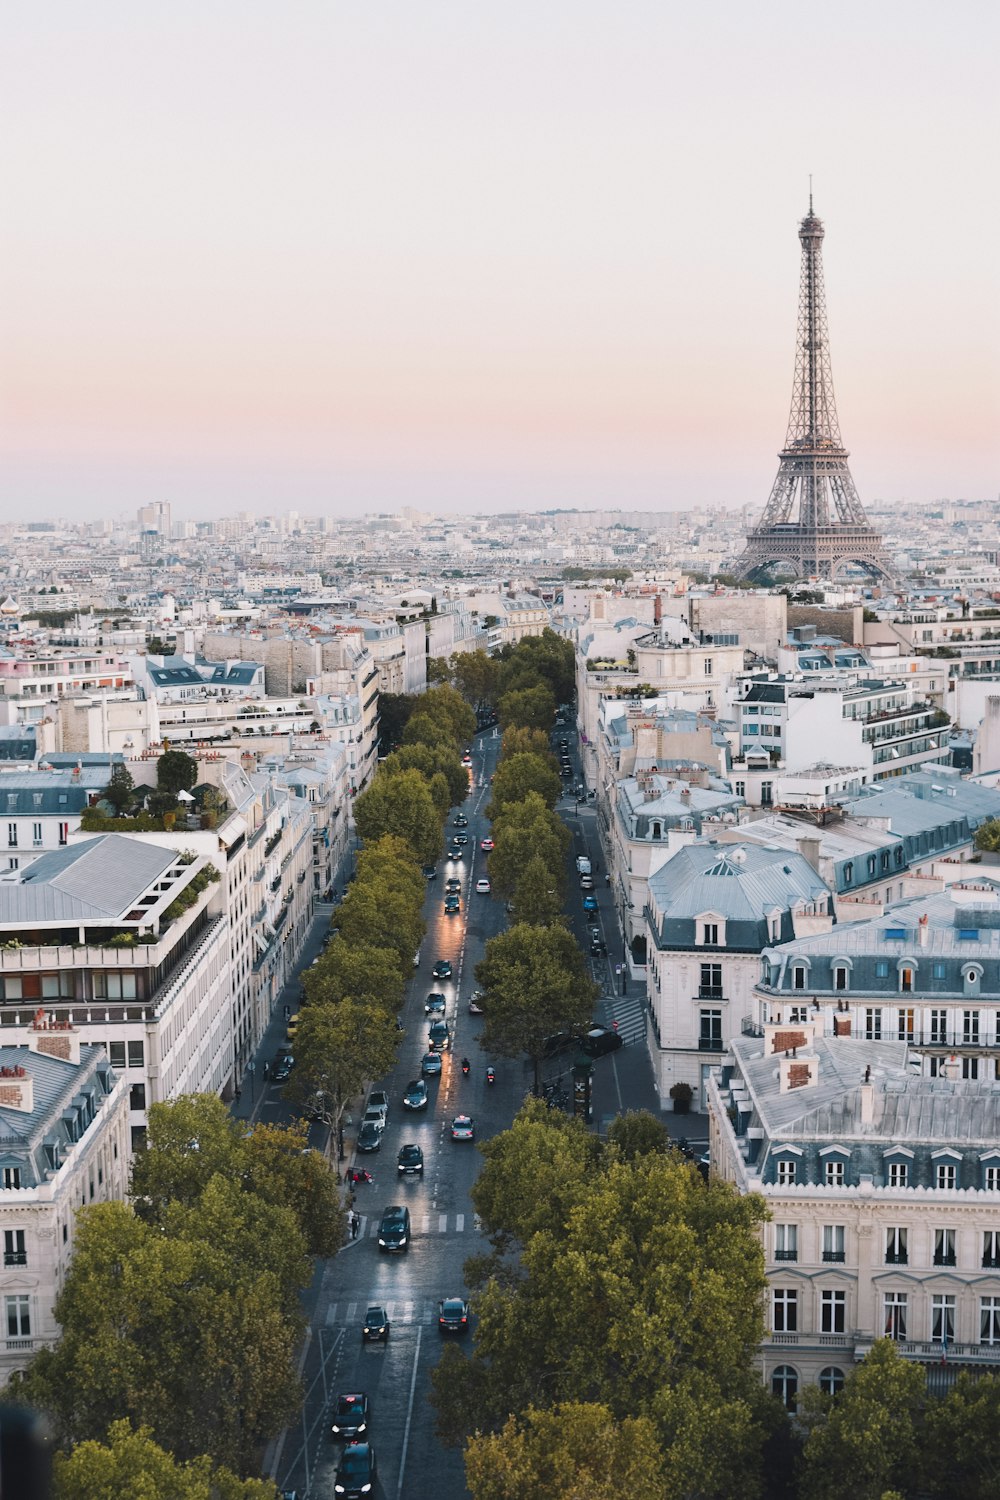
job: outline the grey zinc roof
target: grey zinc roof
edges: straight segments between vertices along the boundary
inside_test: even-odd
[[[801,854],[748,844],[724,844],[714,841],[693,843],[681,849],[649,878],[648,886],[655,905],[664,918],[691,919],[709,910],[731,921],[758,921],[776,909],[785,910],[799,901],[810,902],[829,897],[829,888]]]
[[[946,891],[894,904],[884,915],[857,922],[840,923],[833,932],[804,937],[765,951],[772,963],[787,963],[795,954],[845,956],[874,955],[896,959],[903,956],[954,955],[970,959],[1000,956],[1000,927],[981,926],[976,916],[975,892],[957,905],[951,893],[957,887],[949,887]],[[976,885],[988,885],[991,889],[980,893],[982,906],[994,908],[991,914],[996,921],[996,903],[1000,898],[1000,881],[990,881],[976,873]],[[906,931],[905,939],[886,939],[885,932],[890,929]],[[927,915],[925,943],[921,945],[919,938],[920,919]],[[977,931],[977,939],[959,938],[960,931]]]
[[[0,881],[0,925],[17,923],[122,919],[140,897],[177,859],[176,851],[111,833],[42,855],[25,870],[17,883]]]
[[[943,813],[948,813],[949,820],[967,817],[971,828],[975,829],[982,821],[1000,816],[1000,789],[985,786],[963,778],[946,768],[935,768],[934,772],[918,771],[893,779],[892,793],[908,796],[938,809],[938,823]],[[857,798],[853,800],[853,809],[856,815],[864,815],[867,805],[883,794],[874,787],[861,790]]]
[[[57,1140],[63,1147],[72,1143],[62,1114],[79,1094],[101,1089],[95,1075],[105,1069],[110,1077],[109,1091],[114,1081],[103,1047],[84,1043],[80,1049],[80,1063],[76,1064],[22,1047],[0,1046],[0,1067],[21,1066],[31,1075],[33,1086],[33,1108],[30,1113],[0,1106],[0,1149],[6,1148],[6,1154],[30,1163],[28,1187],[36,1185],[51,1175],[42,1151],[43,1144]]]

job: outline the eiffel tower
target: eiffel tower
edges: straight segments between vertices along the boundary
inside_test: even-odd
[[[870,525],[857,494],[848,466],[848,453],[842,443],[835,404],[829,350],[821,252],[824,230],[822,221],[814,215],[810,191],[809,213],[800,223],[799,238],[802,249],[795,372],[790,417],[779,470],[762,517],[748,537],[746,547],[733,570],[736,576],[752,578],[774,564],[790,565],[798,578],[831,578],[846,564],[861,566],[870,576],[891,579],[894,571],[879,534]]]

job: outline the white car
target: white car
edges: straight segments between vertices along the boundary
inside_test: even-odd
[[[489,894],[491,891],[491,883],[489,878],[483,877],[477,880],[476,888],[476,892],[480,894]]]

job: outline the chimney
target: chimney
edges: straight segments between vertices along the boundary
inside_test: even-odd
[[[940,1069],[940,1075],[950,1082],[957,1082],[961,1075],[961,1069],[959,1061],[956,1055],[952,1054],[945,1060]]]
[[[875,1089],[871,1079],[871,1069],[869,1065],[865,1070],[864,1078],[860,1090],[860,1107],[861,1125],[870,1127],[874,1124],[875,1106]]]
[[[70,1022],[53,1020],[41,1007],[36,1012],[28,1031],[28,1046],[30,1051],[49,1056],[77,1065],[80,1061],[80,1032]]]
[[[653,618],[655,626],[659,627],[662,622],[662,597],[658,592],[654,597],[653,603],[654,611]]]
[[[929,937],[929,919],[928,914],[924,913],[919,919],[918,924],[918,938],[919,946],[923,948],[927,946]]]
[[[797,838],[796,843],[798,851],[818,875],[820,873],[819,862],[820,857],[821,841],[818,837],[810,835],[804,835]]]
[[[0,1066],[0,1106],[28,1114],[34,1110],[33,1092],[33,1078],[21,1064],[14,1063]]]

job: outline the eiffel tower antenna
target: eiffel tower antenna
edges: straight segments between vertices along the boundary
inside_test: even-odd
[[[871,527],[857,494],[848,465],[848,453],[842,442],[833,391],[822,263],[823,224],[813,211],[812,177],[810,173],[809,212],[799,225],[801,258],[795,370],[790,415],[784,447],[779,454],[780,467],[762,517],[750,535],[734,570],[737,577],[752,577],[777,564],[792,568],[798,578],[831,578],[843,567],[856,564],[872,576],[892,579],[893,568],[878,533]]]

